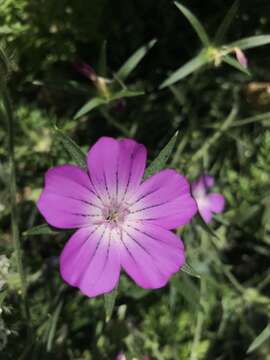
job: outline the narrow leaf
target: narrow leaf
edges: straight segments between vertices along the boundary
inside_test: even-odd
[[[29,236],[44,235],[53,235],[58,234],[62,231],[54,229],[48,225],[47,224],[43,224],[34,227],[26,231],[21,235],[25,236]]]
[[[177,2],[174,2],[174,3],[179,10],[180,10],[190,23],[194,30],[197,34],[201,41],[204,46],[208,47],[210,43],[210,42],[209,38],[205,29],[201,23],[195,15],[187,8],[181,4]]]
[[[214,41],[217,44],[221,44],[225,37],[235,17],[238,10],[239,4],[239,0],[236,0],[229,9],[219,27],[218,28],[218,29],[215,36]]]
[[[231,66],[244,73],[249,76],[251,75],[248,69],[241,65],[237,60],[232,57],[228,55],[227,55],[223,57],[222,60]]]
[[[118,290],[117,286],[113,291],[109,293],[104,295],[105,309],[106,318],[106,322],[109,322],[111,318],[115,304],[116,299],[118,291]]]
[[[92,110],[106,103],[107,102],[105,99],[98,97],[94,97],[81,107],[79,111],[75,114],[74,119],[77,119],[86,114]]]
[[[155,44],[158,41],[155,39],[151,40],[151,41],[134,52],[131,56],[121,67],[117,72],[116,76],[121,80],[125,80],[128,76],[137,66],[147,53]]]
[[[187,262],[179,269],[183,272],[187,274],[196,278],[200,278],[200,276]]]
[[[146,179],[151,176],[155,173],[163,169],[165,166],[170,156],[171,155],[175,145],[178,138],[178,131],[177,131],[168,143],[161,151],[157,157],[151,163],[146,170],[144,175],[144,179]]]
[[[247,353],[250,353],[254,351],[258,348],[270,338],[270,322],[266,327],[255,339],[248,348]]]
[[[80,148],[71,138],[56,127],[55,128],[55,133],[57,137],[61,142],[66,150],[77,164],[84,169],[87,169],[86,160],[86,155]]]
[[[270,112],[265,112],[267,113],[259,114],[254,116],[248,117],[248,118],[236,121],[232,124],[231,123],[231,127],[235,127],[242,126],[256,122],[258,122],[270,120]]]
[[[127,97],[134,97],[144,95],[144,91],[136,91],[128,90],[124,89],[126,90],[121,90],[121,91],[114,94],[109,100],[110,102],[119,99]]]
[[[47,350],[49,353],[52,349],[53,341],[54,340],[57,327],[57,325],[59,318],[63,305],[63,301],[60,301],[60,302],[55,310],[52,318],[48,336],[47,346]]]
[[[270,35],[257,35],[259,36],[254,36],[241,39],[226,45],[226,47],[232,48],[237,47],[243,50],[251,48],[253,48],[265,45],[270,43]]]
[[[204,65],[209,61],[209,59],[205,51],[203,51],[198,55],[181,67],[172,73],[158,88],[162,89],[171,85],[175,83],[184,78],[198,69]]]

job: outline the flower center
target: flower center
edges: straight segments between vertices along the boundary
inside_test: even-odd
[[[109,223],[112,227],[124,225],[123,224],[128,214],[130,213],[126,204],[121,204],[113,202],[112,203],[104,207],[103,212],[103,216],[104,222]]]

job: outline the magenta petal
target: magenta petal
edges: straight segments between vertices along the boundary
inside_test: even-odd
[[[234,49],[235,51],[236,57],[238,61],[243,67],[247,68],[248,66],[248,62],[247,58],[244,53],[240,48],[236,48]]]
[[[224,210],[225,202],[224,196],[218,193],[212,193],[207,196],[209,204],[210,209],[214,212],[219,213],[220,213]]]
[[[134,193],[137,189],[141,182],[144,174],[146,163],[146,159],[147,153],[146,149],[143,145],[139,144],[133,140],[129,139],[124,139],[120,141],[120,149],[121,153],[119,163],[123,165],[119,167],[120,191],[120,196],[123,195],[123,191],[121,195],[121,189],[124,190],[124,195]]]
[[[144,146],[139,144],[132,140],[125,139],[125,140],[118,141],[108,137],[102,137],[97,142],[90,150],[88,154],[88,166],[91,179],[94,187],[103,199],[108,202],[113,198],[122,199],[128,191],[133,191],[140,183],[144,172],[146,160],[146,151]]]
[[[201,216],[207,225],[212,219],[212,213],[209,206],[198,206],[199,212]]]
[[[133,204],[130,208],[131,213],[129,216],[129,221],[134,221],[143,220],[148,222],[168,229],[172,229],[187,224],[195,214],[197,211],[197,205],[190,193],[190,189],[188,181],[174,170],[163,170],[150,178],[141,185],[137,193],[131,200]]]
[[[126,358],[124,354],[124,352],[123,354],[122,352],[118,354],[115,360],[126,360]]]
[[[127,273],[137,284],[143,288],[159,288],[165,286],[172,275],[178,271],[185,261],[183,244],[180,238],[179,238],[171,232],[158,226],[146,223],[142,223],[136,227],[128,226],[123,230],[120,242],[121,246],[121,263],[124,269]]]
[[[197,180],[192,183],[192,192],[195,197],[203,195],[205,193],[207,189],[213,187],[215,182],[213,177],[208,175],[203,175]]]
[[[71,165],[63,165],[51,169],[46,173],[45,180],[45,186],[38,201],[37,206],[39,210],[49,224],[59,228],[74,228],[82,226],[90,222],[95,218],[101,215],[99,205],[101,204],[99,199],[92,189],[91,184],[87,175],[83,170],[78,167]]]
[[[120,267],[119,252],[115,242],[113,240],[110,231],[103,226],[100,227],[86,228],[79,229],[69,240],[64,249],[61,255],[60,262],[60,267],[61,275],[66,282],[71,285],[80,288],[81,292],[90,297],[92,297],[112,291],[119,279],[120,273]]]

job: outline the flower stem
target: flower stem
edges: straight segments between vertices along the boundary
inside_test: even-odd
[[[198,312],[196,323],[195,333],[194,335],[192,347],[191,352],[190,360],[197,360],[199,356],[198,355],[198,348],[200,341],[202,333],[204,320],[204,314],[200,308]],[[203,305],[204,297],[206,289],[206,286],[205,279],[201,279],[200,298],[200,304]]]
[[[17,269],[20,277],[22,298],[23,298],[22,309],[23,315],[25,319],[29,325],[30,315],[27,299],[27,288],[25,271],[24,271],[22,259],[22,253],[18,223],[18,211],[16,201],[16,191],[17,193],[16,178],[15,160],[14,151],[14,120],[11,103],[8,90],[5,84],[1,84],[1,88],[2,98],[5,114],[7,120],[8,138],[9,165],[10,173],[9,185],[10,187],[10,195],[11,217],[11,221],[12,235],[17,266]]]

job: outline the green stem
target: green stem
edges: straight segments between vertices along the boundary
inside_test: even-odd
[[[234,106],[226,120],[224,121],[220,128],[215,132],[213,136],[208,139],[202,146],[192,157],[190,161],[192,163],[198,160],[204,156],[204,155],[215,142],[222,136],[225,131],[229,128],[236,117],[238,109],[237,106]]]
[[[16,201],[17,186],[16,185],[16,171],[15,167],[14,144],[14,120],[11,103],[9,95],[8,90],[5,84],[2,84],[1,88],[2,96],[3,103],[6,114],[8,131],[8,147],[9,157],[10,179],[10,196],[11,216],[11,220],[12,234],[15,253],[18,272],[20,277],[22,297],[23,299],[22,311],[25,318],[28,322],[30,319],[30,314],[28,305],[27,300],[27,292],[26,277],[23,266],[22,257],[22,251],[21,247],[19,230],[18,225],[18,211]]]
[[[100,111],[103,116],[108,122],[109,123],[114,126],[114,127],[122,132],[124,136],[130,137],[130,131],[124,126],[117,121],[112,117],[111,117],[107,111],[108,110],[100,109]]]
[[[199,309],[196,323],[196,327],[194,336],[193,341],[191,353],[190,360],[197,360],[198,358],[198,346],[200,342],[202,332],[203,328],[204,317],[204,313]],[[206,288],[205,280],[203,279],[201,279],[200,298],[200,304],[203,305],[203,304]]]

